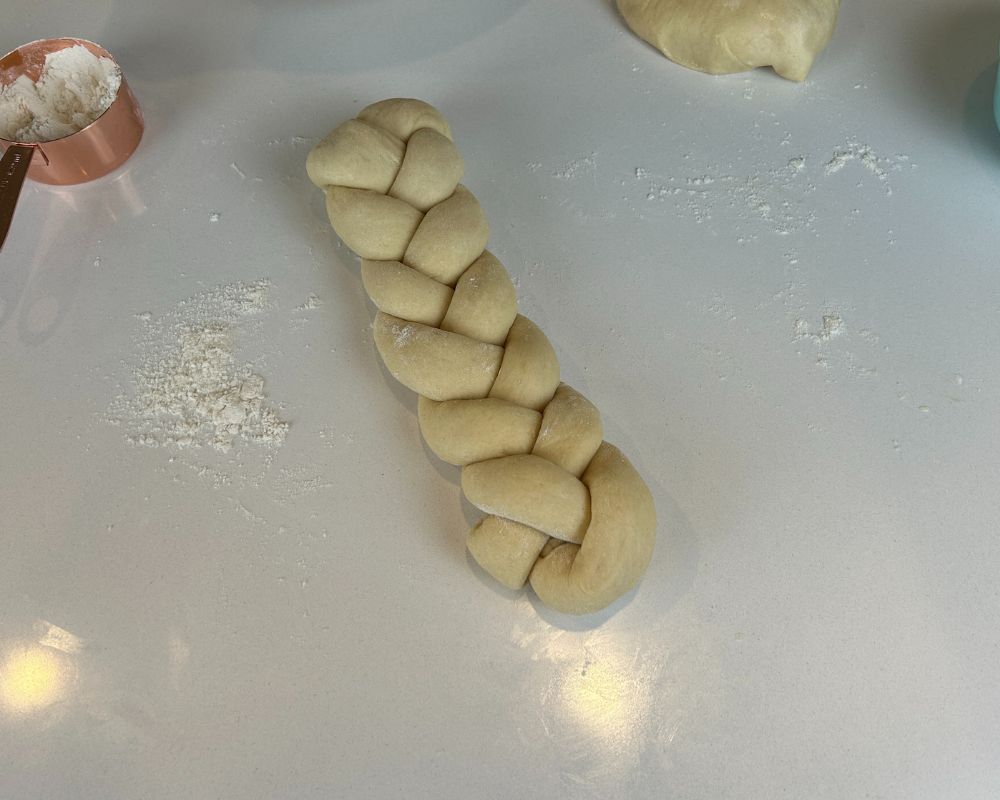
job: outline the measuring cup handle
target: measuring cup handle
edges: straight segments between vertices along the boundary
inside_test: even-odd
[[[10,144],[0,162],[0,247],[2,247],[8,233],[24,179],[30,165],[34,153],[37,148],[29,145]]]

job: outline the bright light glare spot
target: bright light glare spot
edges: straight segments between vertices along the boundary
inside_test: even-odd
[[[645,708],[639,697],[635,680],[627,671],[617,669],[605,664],[591,664],[584,675],[575,670],[567,675],[563,687],[563,697],[566,709],[575,720],[593,733],[607,740],[619,742],[627,740],[635,727],[640,723]]]
[[[59,700],[65,693],[68,684],[69,670],[59,653],[46,647],[28,646],[13,649],[8,654],[0,667],[0,705],[13,713],[27,714],[41,709]]]

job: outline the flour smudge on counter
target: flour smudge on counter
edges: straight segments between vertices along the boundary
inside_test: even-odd
[[[583,175],[588,175],[592,176],[596,175],[597,165],[597,153],[592,153],[581,158],[572,160],[566,163],[561,167],[552,173],[552,177],[562,180],[571,180]]]
[[[824,175],[829,176],[841,171],[850,161],[857,161],[865,168],[876,176],[885,186],[886,195],[892,195],[892,188],[888,184],[890,171],[899,171],[904,165],[910,163],[909,155],[899,154],[889,157],[878,156],[870,145],[863,144],[854,139],[850,139],[846,142],[845,146],[836,150],[831,158],[824,166]]]
[[[886,197],[893,194],[889,176],[906,168],[915,170],[916,166],[906,154],[879,155],[872,146],[852,137],[825,158],[800,155],[784,159],[778,165],[753,169],[748,172],[732,172],[721,164],[707,164],[700,174],[684,176],[662,176],[643,166],[635,167],[634,180],[645,189],[645,201],[669,202],[675,206],[678,216],[691,219],[700,224],[712,221],[717,213],[728,220],[736,213],[737,242],[742,245],[757,240],[761,234],[788,236],[799,231],[815,234],[818,215],[823,204],[814,200],[822,181],[831,179],[854,162],[873,175],[881,185]],[[784,146],[790,140],[786,138],[779,143]]]
[[[266,395],[264,378],[249,364],[236,361],[236,343],[252,326],[253,318],[266,310],[269,281],[263,279],[252,283],[232,282],[182,301],[171,311],[157,318],[148,312],[137,315],[142,327],[137,339],[138,361],[132,368],[133,391],[117,396],[106,419],[124,427],[129,443],[151,447],[210,448],[226,453],[239,441],[274,449],[284,442],[289,426]]]

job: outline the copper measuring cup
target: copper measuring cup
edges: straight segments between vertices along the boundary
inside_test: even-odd
[[[41,183],[63,185],[83,183],[106,175],[122,165],[136,149],[143,133],[143,119],[135,98],[122,74],[120,86],[113,102],[103,114],[84,128],[61,138],[39,143],[12,141],[0,138],[0,143],[6,150],[0,162],[0,248],[7,235],[25,176]],[[40,76],[48,54],[76,45],[81,45],[98,57],[108,58],[118,64],[108,51],[93,42],[76,38],[55,38],[35,41],[22,45],[0,59],[0,84],[7,85],[23,74],[36,82]]]

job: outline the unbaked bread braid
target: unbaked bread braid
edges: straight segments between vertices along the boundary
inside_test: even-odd
[[[419,425],[428,446],[444,461],[461,466],[461,486],[469,501],[487,514],[468,535],[467,547],[481,567],[508,588],[519,589],[528,581],[543,603],[565,613],[582,614],[600,610],[636,585],[651,559],[655,534],[655,511],[650,491],[627,459],[604,439],[599,412],[585,397],[561,382],[558,360],[549,340],[533,322],[517,313],[516,292],[502,263],[485,249],[489,228],[477,199],[459,182],[464,168],[447,123],[435,108],[417,99],[390,99],[369,106],[340,126],[310,152],[306,168],[311,181],[325,192],[327,211],[334,230],[362,259],[362,283],[378,310],[374,325],[375,344],[391,374],[419,395]]]

